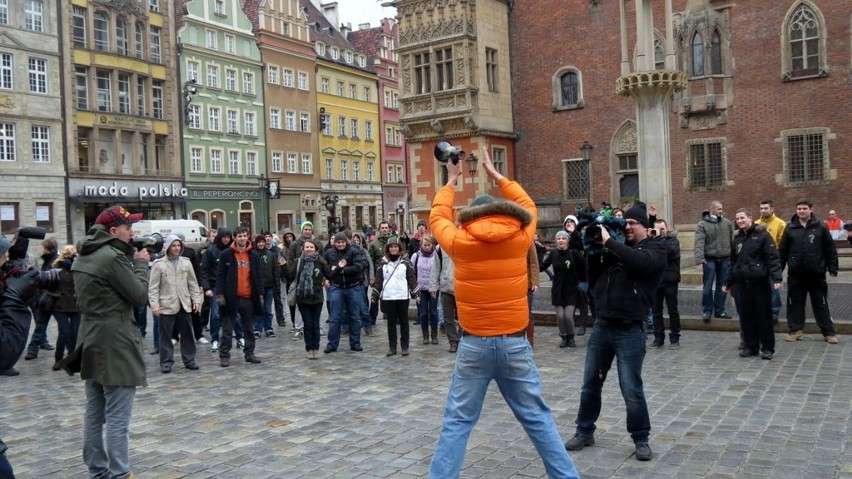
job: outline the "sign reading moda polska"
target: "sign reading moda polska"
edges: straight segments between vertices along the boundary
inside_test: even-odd
[[[132,191],[135,196],[140,199],[153,198],[185,198],[189,195],[187,188],[183,187],[179,184],[171,183],[162,183],[151,186],[131,186],[121,185],[114,181],[111,185],[107,184],[97,185],[84,185],[82,189],[82,196],[89,197],[118,198],[128,198]]]

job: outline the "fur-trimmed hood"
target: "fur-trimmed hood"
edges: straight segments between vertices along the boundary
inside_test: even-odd
[[[485,242],[496,242],[501,241],[527,227],[532,222],[532,215],[517,203],[503,200],[499,200],[490,203],[466,208],[459,213],[458,217],[459,223],[475,237]]]

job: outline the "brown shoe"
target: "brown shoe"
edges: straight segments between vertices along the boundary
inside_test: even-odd
[[[448,352],[451,353],[456,353],[458,348],[458,344],[455,342],[450,342],[450,346]]]
[[[794,342],[802,339],[803,333],[802,329],[797,331],[791,331],[787,336],[785,339],[786,342]]]
[[[245,358],[245,360],[246,362],[254,364],[258,364],[262,362],[262,360],[254,355],[252,355]]]
[[[838,344],[839,342],[838,338],[837,337],[832,335],[833,336],[825,336],[825,341],[830,344]]]
[[[230,363],[230,360],[227,358],[220,358],[220,367],[229,367]]]

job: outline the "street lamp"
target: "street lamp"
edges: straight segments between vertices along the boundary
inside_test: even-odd
[[[190,105],[192,101],[193,96],[197,93],[197,87],[194,85],[198,84],[194,78],[184,82],[183,89],[185,122],[188,124],[190,123]]]
[[[467,164],[468,171],[472,179],[476,175],[477,171],[477,166],[478,158],[474,154],[470,154],[465,161]]]
[[[587,194],[587,203],[585,209],[588,212],[591,208],[591,155],[594,148],[587,140],[584,140],[583,144],[580,148],[584,162],[586,166],[586,174],[587,180],[586,184]]]
[[[399,224],[398,226],[398,230],[401,231],[405,231],[404,222],[404,214],[405,210],[403,206],[402,205],[398,205],[396,209],[397,216]]]

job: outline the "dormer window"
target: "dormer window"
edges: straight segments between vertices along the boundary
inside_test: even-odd
[[[325,56],[326,54],[326,47],[324,43],[317,42],[315,47],[316,51],[319,56]]]
[[[353,62],[353,56],[352,52],[347,51],[344,53],[345,57],[345,61],[350,64]]]
[[[339,59],[339,49],[336,47],[332,47],[331,50],[331,55],[332,59],[336,60]]]
[[[361,67],[366,67],[366,59],[363,55],[359,55],[358,58],[358,65]]]

